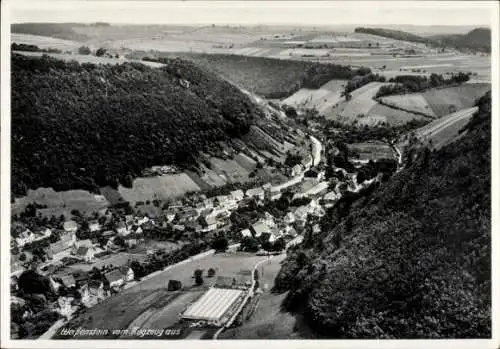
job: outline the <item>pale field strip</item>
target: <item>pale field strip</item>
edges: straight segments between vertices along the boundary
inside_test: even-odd
[[[414,94],[394,95],[381,98],[382,102],[395,107],[403,109],[406,111],[414,112],[423,113],[432,117],[436,117],[436,116],[426,99],[419,93]]]
[[[45,36],[33,35],[29,34],[11,33],[11,43],[26,44],[31,45],[35,45],[41,48],[54,48],[62,50],[71,50],[79,47],[83,44],[75,41],[61,39]]]

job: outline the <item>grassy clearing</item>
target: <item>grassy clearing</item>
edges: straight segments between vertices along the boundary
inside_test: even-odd
[[[376,117],[392,126],[396,126],[405,124],[413,120],[419,120],[426,119],[424,116],[403,111],[388,107],[379,103],[372,107],[369,112],[369,116],[360,120],[359,123],[364,123],[365,119]]]
[[[74,50],[81,46],[81,43],[75,41],[67,40],[60,39],[46,36],[33,35],[29,34],[13,33],[11,35],[11,42],[21,44],[35,45],[41,48],[46,49],[51,48],[58,49],[62,51]]]
[[[475,100],[484,95],[487,91],[491,89],[491,85],[482,83],[483,84],[464,84],[460,86],[440,89],[435,89],[427,91],[422,94],[436,115],[436,116],[441,117],[453,112],[456,111],[474,106]]]
[[[71,266],[74,269],[80,269],[84,271],[88,271],[95,267],[100,268],[105,265],[122,266],[127,265],[131,262],[135,260],[142,262],[146,260],[147,258],[146,254],[135,254],[129,253],[122,252],[118,253],[101,257],[93,263],[89,264],[83,263],[79,264],[75,264]]]
[[[426,99],[421,94],[417,93],[418,94],[412,94],[389,96],[381,98],[384,103],[406,111],[422,113],[430,116],[435,118],[435,115],[432,109]]]
[[[337,108],[332,108],[329,112],[323,114],[328,118],[336,119],[342,122],[352,122],[365,116],[369,115],[370,110],[378,103],[372,99],[378,90],[385,83],[376,82],[372,82],[356,90],[351,93],[352,97],[349,101],[345,101],[339,104]]]
[[[249,172],[244,168],[235,160],[224,160],[217,158],[211,158],[210,162],[212,165],[212,169],[217,173],[224,176],[231,182],[238,182],[243,183],[249,180]]]
[[[126,188],[120,185],[118,189],[119,192],[122,197],[133,205],[138,201],[144,201],[156,199],[164,200],[181,196],[188,192],[195,191],[199,191],[200,187],[185,173],[180,174],[166,175],[151,177],[140,177],[134,180],[132,188]]]
[[[39,188],[35,190],[29,190],[26,196],[20,198],[16,198],[11,207],[13,214],[18,214],[24,210],[28,204],[35,202],[41,205],[47,205],[47,208],[37,210],[43,215],[49,217],[53,215],[57,217],[62,214],[68,217],[71,215],[71,211],[75,209],[83,213],[91,213],[96,212],[103,208],[108,207],[110,204],[103,195],[96,195],[84,190],[73,190],[57,192],[50,188]]]
[[[315,90],[307,89],[301,89],[291,96],[282,101],[283,104],[291,105],[292,106],[312,109],[313,108],[317,109],[321,114],[325,112],[330,108],[331,108],[342,100],[341,93],[343,90],[347,80],[332,80],[319,89]]]

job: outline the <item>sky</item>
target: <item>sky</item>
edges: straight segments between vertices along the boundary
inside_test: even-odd
[[[114,23],[148,24],[284,24],[321,25],[364,24],[368,25],[381,24],[437,25],[468,25],[491,26],[493,1],[478,2],[432,1],[313,1],[159,1],[101,1],[97,0],[79,1],[54,0],[50,1],[28,0],[9,0],[10,16],[10,23],[31,22],[74,22],[87,23],[99,21]]]

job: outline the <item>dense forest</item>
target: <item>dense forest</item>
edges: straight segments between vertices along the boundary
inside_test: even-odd
[[[462,72],[457,73],[448,78],[444,78],[442,75],[433,73],[428,77],[415,75],[400,75],[390,79],[389,82],[394,83],[389,85],[384,85],[380,87],[376,94],[376,98],[389,95],[402,94],[421,92],[431,88],[451,86],[462,84],[470,79],[470,73],[466,74]]]
[[[398,40],[420,43],[429,44],[435,44],[436,46],[437,42],[431,39],[410,33],[404,31],[391,29],[377,28],[371,28],[359,27],[354,30],[355,33],[362,33],[380,36]]]
[[[317,89],[332,79],[344,79],[348,80],[358,75],[365,75],[370,73],[370,69],[362,68],[354,70],[347,66],[309,62],[259,57],[217,54],[182,54],[181,58],[189,59],[205,69],[214,71],[240,86],[259,95],[269,98],[281,98],[289,96],[301,88]],[[152,58],[144,58],[150,60]]]
[[[357,27],[354,32],[376,35],[393,39],[426,44],[435,47],[449,47],[461,50],[471,50],[483,52],[491,52],[491,30],[488,28],[476,28],[466,34],[438,35],[428,37],[424,37],[398,30],[379,28],[369,28]]]
[[[476,50],[482,52],[491,52],[491,30],[487,28],[477,28],[463,35],[445,35],[433,36],[432,39],[438,42],[442,45],[452,47],[459,49],[467,49]]]
[[[28,188],[52,187],[56,190],[65,190],[78,188],[96,191],[99,187],[107,185],[117,186],[118,182],[129,186],[133,178],[140,175],[144,168],[161,164],[175,164],[185,167],[195,164],[195,155],[201,150],[217,149],[217,142],[245,134],[254,120],[263,114],[246,96],[230,84],[210,73],[203,71],[190,62],[178,60],[165,60],[166,66],[160,69],[151,68],[139,63],[127,63],[116,65],[79,64],[75,62],[66,62],[47,57],[38,58],[12,54],[12,192],[17,195],[24,195]]]
[[[433,152],[423,147],[414,161],[388,181],[363,194],[352,194],[344,197],[329,211],[321,223],[323,232],[308,235],[302,244],[289,253],[276,280],[276,292],[289,291],[283,305],[289,311],[302,313],[320,337],[328,338],[487,338],[491,336],[491,210],[491,129],[491,92],[478,101],[479,111],[462,131],[467,133],[453,144]]]
[[[81,26],[85,26],[87,24],[69,23],[19,23],[17,24],[11,24],[11,32],[14,33],[26,34],[51,37],[69,40],[80,41],[84,41],[88,39],[88,37],[73,30],[73,27]]]
[[[37,52],[58,53],[62,53],[62,51],[58,49],[51,48],[47,49],[43,49],[37,46],[38,45],[33,45],[21,43],[19,44],[15,42],[11,44],[11,50],[14,51],[20,51]]]

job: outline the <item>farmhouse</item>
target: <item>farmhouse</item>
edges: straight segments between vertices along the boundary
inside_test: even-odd
[[[262,200],[264,199],[264,190],[261,188],[254,188],[252,189],[248,189],[246,192],[246,196],[249,197],[256,197]]]
[[[256,222],[258,223],[253,224],[250,229],[254,236],[258,238],[261,234],[266,233],[271,234],[272,230],[270,226],[264,222]]]
[[[215,217],[211,215],[207,216],[204,219],[206,226],[204,229],[204,231],[212,231],[216,229],[217,229],[217,221]]]
[[[82,246],[78,248],[75,254],[77,258],[79,258],[85,261],[85,262],[89,262],[94,259],[95,249],[92,247],[91,247]]]
[[[244,198],[244,194],[242,190],[235,190],[230,193],[231,196],[234,201],[239,201],[243,199]]]
[[[78,228],[77,223],[71,220],[64,222],[63,227],[64,231],[71,233],[76,233],[76,232]]]
[[[210,289],[186,310],[181,316],[182,319],[191,320],[203,320],[216,325],[221,326],[229,320],[236,310],[238,306],[244,299],[247,291],[238,289],[224,288],[214,288],[210,288]],[[233,279],[231,278],[231,284]]]
[[[120,235],[124,236],[129,234],[129,232],[125,223],[123,222],[119,222],[116,227],[116,232]]]
[[[228,204],[231,199],[231,197],[227,195],[218,195],[220,196],[216,196],[216,197],[214,200],[214,205],[217,206],[224,206]]]
[[[55,259],[57,260],[69,255],[71,251],[70,248],[71,246],[66,242],[61,240],[54,243],[50,244],[47,252],[49,258]]]
[[[98,221],[93,221],[89,222],[89,230],[90,232],[94,232],[100,230],[100,225]]]
[[[32,243],[36,238],[35,234],[31,231],[31,230],[27,229],[21,233],[16,239],[16,241],[19,247],[23,247],[25,245],[29,243]]]
[[[251,233],[250,229],[245,229],[240,232],[240,234],[241,238],[248,237],[252,237],[252,233]]]
[[[134,274],[133,269],[127,266],[121,266],[119,269],[123,276],[125,282],[129,282],[134,280]]]
[[[89,294],[98,298],[98,299],[102,299],[105,298],[104,286],[102,281],[95,280],[91,280],[88,284],[88,288]]]
[[[300,164],[296,164],[296,165],[292,167],[291,171],[291,175],[294,176],[296,176],[301,173],[302,169],[302,166]]]
[[[311,155],[307,155],[301,162],[301,165],[306,169],[311,167],[312,165],[312,157]]]
[[[105,279],[109,282],[109,286],[110,288],[119,287],[124,284],[124,277],[120,270],[117,269],[112,271],[105,274]]]
[[[76,285],[76,281],[72,274],[64,274],[66,275],[62,275],[58,278],[61,280],[62,285],[63,285],[67,288],[73,287]]]
[[[74,232],[61,232],[60,235],[60,241],[61,241],[69,247],[75,243],[76,241],[76,236]]]

